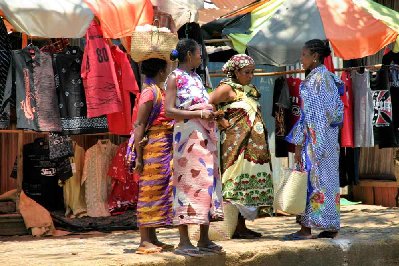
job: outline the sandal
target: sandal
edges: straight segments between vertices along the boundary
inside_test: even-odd
[[[162,250],[162,248],[158,247],[153,247],[149,248],[143,247],[138,247],[138,248],[135,253],[138,254],[153,254],[160,253]]]
[[[338,232],[334,231],[322,231],[322,232],[318,234],[317,238],[331,238],[331,239],[335,238],[338,234]]]
[[[284,241],[291,241],[304,240],[315,239],[315,237],[311,235],[305,236],[306,235],[301,235],[297,233],[293,233],[291,234],[285,235],[283,238]]]
[[[197,246],[199,250],[205,252],[209,252],[217,254],[223,254],[226,252],[223,249],[223,247],[219,245],[215,244],[211,244],[205,247]]]
[[[262,236],[262,234],[260,233],[247,228],[247,232],[257,238],[261,238]]]
[[[248,232],[248,233],[239,232],[235,232],[232,237],[232,239],[254,239],[258,238],[256,237],[252,234]]]
[[[178,255],[188,256],[193,257],[204,257],[204,254],[197,248],[178,248],[176,249],[175,249],[174,253]]]

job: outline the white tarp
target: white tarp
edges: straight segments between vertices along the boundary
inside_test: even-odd
[[[204,8],[204,0],[151,0],[152,4],[158,7],[160,11],[170,14],[173,18],[175,22],[177,28],[179,28],[183,25],[188,22],[198,22],[198,10]]]
[[[26,33],[31,36],[45,37],[50,38],[78,38],[83,36],[94,16],[88,5],[81,0],[0,0],[0,7],[9,22],[14,26],[17,31]]]

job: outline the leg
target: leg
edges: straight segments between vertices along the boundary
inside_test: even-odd
[[[247,228],[245,223],[245,219],[239,212],[238,217],[238,221],[237,225],[233,238],[238,239],[250,239],[257,238],[261,237],[261,234]]]
[[[209,225],[207,224],[201,224],[200,227],[200,238],[197,245],[200,250],[207,252],[218,253],[218,254],[223,253],[223,247],[220,246],[215,243],[209,239]]]
[[[189,238],[188,231],[188,226],[186,225],[180,225],[178,226],[180,237],[180,241],[177,248],[175,250],[175,254],[187,256],[196,257],[201,257],[205,254],[202,254],[200,250],[192,244]]]
[[[150,230],[150,228],[146,227],[139,227],[139,228],[141,239],[139,247],[135,253],[142,254],[157,253],[161,251],[162,249],[151,243]]]
[[[164,243],[158,240],[156,233],[156,228],[152,227],[153,228],[149,228],[149,234],[151,241],[151,243],[157,246],[162,248],[162,250],[169,250],[174,248],[174,246],[169,244]]]
[[[300,230],[296,232],[285,236],[284,239],[285,240],[303,240],[312,239],[314,238],[311,233],[311,228],[301,225],[301,229]]]

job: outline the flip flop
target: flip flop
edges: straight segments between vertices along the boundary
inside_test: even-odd
[[[254,235],[248,232],[249,233],[239,233],[235,232],[232,237],[232,239],[255,239],[258,238]]]
[[[293,234],[289,234],[285,236],[284,236],[283,240],[286,241],[291,241],[306,240],[315,239],[315,237],[311,235],[307,236],[300,235],[296,233],[291,233]]]
[[[212,245],[209,245],[205,247],[203,247],[197,246],[199,250],[205,252],[209,252],[217,254],[222,254],[226,253],[223,249],[223,247],[219,245],[215,244],[210,244]]]
[[[162,248],[162,250],[167,251],[173,250],[174,249],[174,245],[168,244],[164,244],[158,247]]]
[[[331,239],[335,238],[338,234],[338,232],[324,231],[322,231],[322,232],[318,234],[317,238],[331,238]]]
[[[204,257],[204,254],[197,248],[178,248],[176,249],[175,249],[174,253],[178,255],[188,256],[193,257]]]
[[[262,234],[260,233],[247,228],[248,233],[251,234],[257,238],[261,238],[262,236]]]
[[[135,253],[138,254],[153,254],[160,253],[162,250],[162,248],[158,247],[147,248],[143,247],[139,247],[136,251]]]

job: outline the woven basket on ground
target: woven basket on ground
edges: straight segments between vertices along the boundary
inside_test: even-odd
[[[238,215],[239,211],[234,205],[228,202],[224,202],[223,206],[224,214],[224,221],[212,222],[210,223],[209,234],[209,238],[213,241],[217,241],[230,240],[234,234],[238,221]],[[197,241],[199,240],[200,232],[200,225],[189,225],[189,234],[191,239]]]

